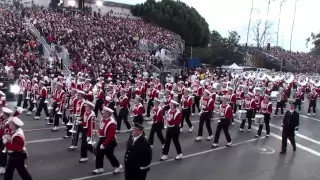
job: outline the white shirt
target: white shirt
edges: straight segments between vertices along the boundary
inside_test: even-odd
[[[141,134],[135,137],[133,137],[133,145],[137,139],[143,134],[141,132]]]

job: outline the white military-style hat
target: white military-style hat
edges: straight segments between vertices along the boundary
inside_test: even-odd
[[[142,100],[142,97],[138,95],[137,94],[135,98],[139,100]]]
[[[206,88],[204,92],[210,95],[212,93],[207,89]]]
[[[56,85],[61,86],[63,86],[62,83],[58,82],[56,82]]]
[[[77,93],[83,95],[85,95],[85,92],[80,90],[78,90]]]
[[[90,107],[94,108],[95,106],[92,102],[88,101],[86,101],[85,104],[86,106],[90,106]]]
[[[6,107],[2,107],[2,112],[3,112],[7,114],[13,114],[14,112],[14,111]]]
[[[156,102],[161,103],[162,101],[160,99],[156,98],[154,98],[154,102]]]
[[[172,100],[169,102],[175,105],[179,105],[179,103],[173,100]]]
[[[102,112],[108,112],[113,113],[114,111],[112,109],[105,106],[104,105]]]
[[[22,127],[24,124],[21,119],[20,119],[17,117],[12,117],[9,122],[11,122],[20,127]]]
[[[111,97],[110,96],[106,96],[105,99],[105,100],[110,101],[111,101]]]

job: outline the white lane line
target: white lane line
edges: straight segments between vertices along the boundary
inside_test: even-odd
[[[48,130],[52,129],[52,127],[50,128],[40,128],[28,129],[24,129],[24,132],[28,132],[37,131]]]
[[[316,139],[311,138],[299,133],[297,133],[296,136],[297,136],[304,139],[309,141],[318,145],[320,145],[320,141],[314,140]],[[275,125],[270,123],[270,126],[277,129],[282,130],[282,127]]]
[[[298,143],[296,143],[296,145],[297,147],[310,153],[317,156],[320,156],[320,152],[316,151],[312,149],[302,145]],[[272,133],[269,134],[277,139],[282,140],[282,137],[276,134]],[[253,125],[252,126],[253,129],[258,130],[258,127],[257,127]],[[235,122],[241,123],[241,121],[237,119],[233,119],[235,120]]]
[[[65,140],[62,138],[52,138],[50,139],[45,139],[33,140],[27,141],[27,144],[33,144],[38,143],[49,142],[56,141]],[[191,121],[192,124],[196,124],[199,123],[199,120],[194,120],[196,121]],[[120,133],[124,133],[128,131],[126,130],[121,130]],[[147,128],[144,129],[147,130],[151,129],[151,127],[147,127]],[[215,120],[220,119],[218,118],[212,118]],[[147,121],[146,123],[148,123]],[[185,122],[184,124],[186,124]]]
[[[185,159],[201,155],[206,154],[220,150],[228,148],[225,146],[222,147],[220,147],[213,149],[208,150],[195,153],[189,154],[184,156],[183,159]],[[70,180],[82,180],[91,179],[99,177],[113,174],[113,172],[107,172],[102,174],[96,175],[92,175],[78,178],[72,179]],[[172,159],[168,159],[167,161],[160,161],[151,163],[151,166],[153,166],[166,163],[169,162],[175,161],[173,157]],[[245,141],[233,144],[233,146],[237,146],[248,143],[258,140],[256,139],[250,139]],[[230,148],[232,148],[231,146]]]

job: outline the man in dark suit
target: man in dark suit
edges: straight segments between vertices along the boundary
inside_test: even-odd
[[[147,175],[147,173],[150,169],[150,165],[152,160],[152,150],[150,144],[149,144],[147,139],[144,134],[143,128],[142,124],[134,123],[133,130],[131,135],[129,138],[127,145],[127,149],[125,155],[125,180],[145,180]]]
[[[297,130],[298,132],[299,120],[299,113],[295,110],[295,106],[294,102],[295,102],[293,99],[289,99],[290,109],[285,114],[283,121],[282,128],[283,126],[282,133],[282,145],[280,154],[284,154],[286,153],[287,143],[287,139],[289,139],[293,148],[293,151],[296,151],[295,134]]]

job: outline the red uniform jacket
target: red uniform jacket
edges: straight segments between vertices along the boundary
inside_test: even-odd
[[[272,103],[270,102],[266,103],[268,102],[262,101],[261,103],[261,107],[260,112],[264,114],[271,114],[272,112]]]
[[[248,110],[255,110],[256,108],[256,103],[254,99],[250,98],[246,98],[244,102],[243,107]]]
[[[171,127],[180,125],[182,117],[182,115],[180,111],[176,109],[177,110],[172,111],[170,108],[168,111],[169,116],[168,123],[168,127]]]
[[[219,114],[221,118],[223,118],[232,119],[233,117],[232,107],[228,104],[221,104],[219,108]]]
[[[95,127],[94,128],[95,124],[95,113],[92,111],[86,111],[84,114],[82,124],[83,128],[87,128],[87,137],[91,137],[92,128],[93,130]]]
[[[164,121],[164,112],[162,108],[160,107],[154,107],[153,110],[153,115],[154,113],[153,119],[153,123],[163,123]]]
[[[132,110],[133,116],[142,116],[144,112],[144,108],[142,104],[140,103],[138,103],[134,105]]]
[[[192,98],[189,96],[185,96],[183,95],[181,99],[182,109],[186,109],[191,108],[192,104]]]
[[[212,98],[210,97],[203,97],[201,100],[202,111],[205,112],[209,112],[214,110],[214,102]]]
[[[20,127],[19,129],[18,129],[14,132],[11,133],[11,137],[9,141],[5,144],[6,147],[8,152],[20,152],[24,150],[25,150],[25,139],[23,131]]]
[[[129,104],[129,102],[128,97],[124,95],[125,96],[120,96],[119,99],[119,104],[120,108],[128,108]]]
[[[105,137],[105,139],[102,144],[104,147],[108,147],[111,141],[116,140],[116,121],[111,117],[107,119],[102,119],[100,120],[99,137]]]

